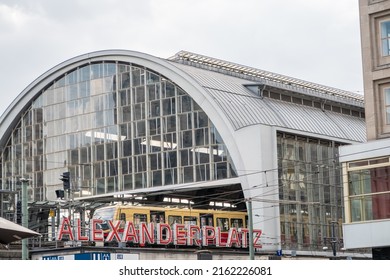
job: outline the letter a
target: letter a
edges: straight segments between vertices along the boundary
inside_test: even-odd
[[[58,234],[57,236],[57,240],[62,240],[64,234],[65,235],[69,235],[69,238],[71,241],[75,239],[74,238],[71,227],[70,223],[68,218],[64,217],[59,228]]]
[[[125,225],[124,233],[122,237],[122,242],[132,241],[135,243],[139,243],[139,240],[136,229],[135,228],[133,223],[131,222],[126,222],[126,227]]]

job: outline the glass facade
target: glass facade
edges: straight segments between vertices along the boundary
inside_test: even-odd
[[[356,222],[390,219],[390,172],[389,157],[385,158],[373,159],[356,162],[350,162],[348,165],[349,170],[348,175],[348,197],[350,208],[351,222]]]
[[[334,234],[340,239],[343,216],[343,190],[341,182],[341,170],[338,161],[337,151],[340,144],[330,141],[310,138],[287,134],[279,133],[277,138],[278,144],[278,162],[280,209],[280,220],[282,249],[322,250],[328,240],[332,235],[332,222],[338,222]]]
[[[205,113],[191,97],[178,86],[158,73],[144,67],[127,63],[111,62],[101,62],[80,67],[53,81],[32,103],[29,109],[24,112],[14,129],[1,156],[1,165],[2,189],[16,191],[19,177],[31,178],[29,193],[30,200],[41,201],[55,198],[55,189],[62,189],[62,183],[59,179],[62,172],[69,171],[71,175],[71,183],[75,197],[96,195],[177,184],[225,179],[236,176],[231,159],[218,131]]]

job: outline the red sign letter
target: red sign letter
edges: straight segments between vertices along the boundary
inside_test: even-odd
[[[121,221],[115,221],[114,223],[110,220],[108,220],[108,223],[111,229],[111,230],[107,236],[106,239],[107,242],[112,241],[114,237],[115,237],[117,241],[120,241],[121,239],[118,231],[121,224]]]
[[[141,223],[140,226],[141,227],[140,232],[140,245],[145,245],[146,242],[150,243],[148,244],[152,244],[155,242],[154,235],[154,223],[150,223],[148,226],[146,223]]]
[[[222,246],[226,247],[227,246],[226,242],[227,238],[227,233],[224,232],[224,233],[221,232],[221,228],[220,227],[216,227],[216,246],[218,247],[222,247]]]
[[[185,226],[182,224],[176,224],[176,222],[173,226],[174,244],[177,245],[186,245],[186,237]]]
[[[196,247],[201,245],[200,232],[200,227],[196,225],[188,225],[186,226],[187,230],[187,245],[193,246],[195,242]]]
[[[242,248],[247,248],[248,246],[248,236],[247,236],[249,231],[247,231],[249,230],[245,228],[241,228],[240,227],[239,232],[241,232],[242,246]]]
[[[202,244],[203,246],[207,246],[211,244],[211,245],[214,244],[215,234],[215,228],[211,226],[203,226],[202,229]]]
[[[77,240],[80,241],[88,241],[89,239],[89,237],[84,235],[85,236],[81,235],[82,230],[81,232],[81,228],[82,228],[80,219],[77,219],[77,229],[76,227],[77,233]]]
[[[97,228],[97,224],[101,224],[103,221],[99,219],[95,220],[92,220],[92,226],[91,231],[92,241],[104,241],[103,230]]]
[[[126,225],[123,236],[122,237],[122,242],[132,241],[135,243],[139,243],[139,240],[136,229],[135,228],[133,223],[131,222],[126,222]]]
[[[227,247],[232,247],[235,242],[235,247],[239,247],[241,246],[240,237],[239,239],[239,234],[236,228],[230,228],[229,230],[227,242]]]
[[[254,229],[253,232],[254,237],[253,244],[254,248],[262,248],[262,245],[259,240],[262,233],[262,230],[258,230]]]
[[[72,240],[74,240],[74,238],[71,227],[69,220],[67,217],[64,217],[60,226],[58,234],[57,240],[62,240],[64,234],[65,236],[65,234],[69,235],[69,239]]]
[[[157,226],[157,244],[166,245],[172,243],[172,231],[169,225],[169,224],[158,223]]]

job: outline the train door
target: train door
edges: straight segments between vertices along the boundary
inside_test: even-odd
[[[230,226],[230,220],[228,215],[224,213],[219,213],[215,215],[215,226],[219,228],[220,230],[220,240],[221,244],[225,244],[227,241],[228,237],[228,233]]]
[[[154,211],[150,211],[150,223],[153,223],[154,225],[155,233],[155,237],[157,240],[157,224],[161,223],[162,224],[166,223],[165,211],[161,211],[153,210]],[[167,234],[167,230],[165,228],[162,232],[162,239],[166,239]]]
[[[148,215],[149,211],[148,210],[140,209],[131,209],[131,211],[129,214],[133,217],[129,218],[131,217],[128,218],[132,220],[136,233],[137,231],[137,235],[139,235],[140,227],[141,223],[147,223],[148,221]],[[130,245],[128,246],[132,246],[137,245],[132,241],[127,243]]]
[[[200,227],[207,226],[214,226],[214,219],[213,214],[207,213],[200,213]]]
[[[120,225],[119,232],[123,233],[125,226],[126,222],[128,218],[125,212],[122,212],[120,208],[119,211],[119,215]]]
[[[215,227],[214,226],[214,215],[210,213],[200,213],[199,216],[200,216],[199,220],[199,224],[201,228],[205,226]],[[208,241],[208,246],[211,245],[215,245],[215,241]],[[203,235],[203,232],[202,233]]]
[[[119,215],[119,220],[122,221],[126,222],[126,213],[121,212]]]

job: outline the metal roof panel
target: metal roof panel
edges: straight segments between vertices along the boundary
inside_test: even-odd
[[[230,122],[235,130],[252,125],[261,124],[275,126],[304,132],[345,139],[352,141],[364,142],[366,138],[364,119],[330,111],[324,111],[319,108],[268,98],[263,98],[255,94],[244,85],[253,84],[257,84],[253,81],[217,72],[182,64],[174,63],[176,67],[180,68],[196,80],[213,99],[225,114],[225,116]],[[288,87],[284,89],[288,91]]]

